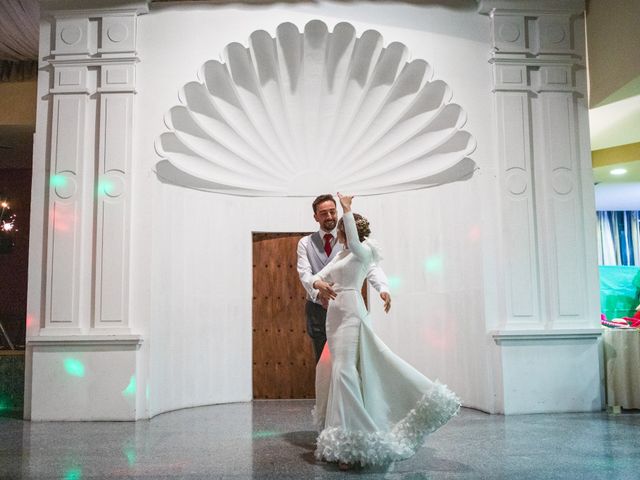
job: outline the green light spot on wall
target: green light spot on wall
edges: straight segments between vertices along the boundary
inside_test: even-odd
[[[67,179],[62,175],[57,174],[59,175],[55,175],[51,176],[50,183],[52,187],[62,187],[66,185],[67,181]]]
[[[388,279],[389,287],[391,291],[394,291],[399,289],[401,285],[401,281],[400,277],[396,276],[389,276]]]
[[[0,397],[0,412],[2,412],[8,410],[9,410],[9,403],[7,400],[7,399]]]
[[[430,273],[440,273],[443,268],[443,264],[442,257],[438,255],[427,258],[425,262],[425,269]]]
[[[76,359],[72,358],[68,358],[64,360],[64,366],[65,370],[69,375],[77,377],[84,377],[85,373],[85,368],[84,364],[80,361]]]
[[[123,396],[132,396],[135,394],[136,390],[136,382],[135,375],[131,376],[130,381],[128,385],[122,392]]]
[[[64,480],[80,480],[82,477],[82,470],[79,468],[70,468],[65,471],[63,476]]]
[[[98,194],[101,195],[108,195],[109,193],[113,188],[113,182],[110,181],[105,179],[101,179],[98,183]]]

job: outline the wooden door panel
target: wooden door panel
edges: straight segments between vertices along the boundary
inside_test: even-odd
[[[253,396],[257,399],[300,398],[314,398],[315,359],[310,339],[306,332],[305,306],[306,294],[299,280],[296,267],[297,259],[296,255],[297,243],[305,233],[253,233]]]

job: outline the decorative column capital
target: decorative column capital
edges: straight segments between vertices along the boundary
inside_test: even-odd
[[[494,0],[479,0],[479,13],[490,15],[492,36],[489,62],[493,65],[494,75],[493,91],[517,91],[537,93],[544,92],[571,92],[576,90],[575,71],[583,67],[583,54],[581,45],[576,45],[575,17],[584,11],[584,0],[534,1]]]
[[[585,0],[478,0],[478,13],[491,15],[497,12],[506,12],[519,13],[528,15],[532,13],[537,14],[543,12],[555,13],[556,12],[578,15],[585,10]]]
[[[147,1],[130,2],[124,5],[112,6],[106,1],[77,1],[41,0],[42,16],[50,19],[53,29],[53,43],[49,60],[55,71],[54,87],[50,93],[76,93],[78,89],[87,90],[86,79],[86,68],[101,67],[99,90],[114,92],[134,91],[134,64],[139,61],[136,49],[137,27],[137,16],[148,12]]]
[[[116,13],[132,13],[136,15],[144,14],[148,13],[150,0],[133,0],[118,2],[111,0],[39,0],[41,16],[46,16],[61,17],[65,16],[72,17],[99,17]]]

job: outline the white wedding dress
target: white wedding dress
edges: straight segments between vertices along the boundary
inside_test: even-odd
[[[458,412],[460,405],[459,398],[444,385],[430,380],[393,353],[373,332],[360,290],[370,264],[379,260],[378,248],[371,240],[359,241],[353,214],[349,212],[343,216],[349,249],[345,249],[314,277],[314,281],[319,279],[332,283],[338,297],[329,303],[326,323],[327,343],[316,368],[316,403],[313,413],[315,425],[320,432],[317,440],[316,459],[364,465],[381,465],[411,456],[422,444],[427,434],[439,428]]]

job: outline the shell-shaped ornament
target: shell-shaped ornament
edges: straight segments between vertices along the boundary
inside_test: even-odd
[[[432,68],[425,60],[410,60],[407,47],[397,42],[384,46],[381,33],[370,29],[357,38],[355,28],[348,23],[338,23],[331,33],[323,22],[315,20],[306,24],[302,34],[292,22],[279,25],[275,37],[262,30],[251,33],[248,47],[233,42],[224,49],[222,61],[208,60],[199,71],[198,80],[183,85],[179,96],[181,104],[170,109],[164,120],[171,131],[161,134],[156,143],[156,150],[163,159],[157,165],[157,173],[163,181],[203,190],[250,196],[315,196],[322,193],[340,191],[364,195],[416,189],[467,179],[477,168],[469,156],[476,147],[473,137],[462,129],[467,117],[459,105],[450,102],[451,90],[445,82],[432,79]]]

